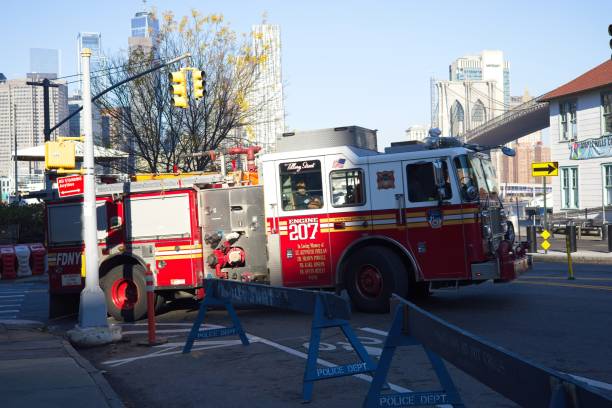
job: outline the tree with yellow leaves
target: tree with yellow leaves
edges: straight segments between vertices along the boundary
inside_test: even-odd
[[[149,45],[131,48],[127,55],[122,52],[109,59],[109,65],[123,67],[119,70],[108,70],[94,77],[94,86],[101,90],[153,65],[160,60],[172,58],[187,52],[191,53],[191,58],[168,68],[140,78],[110,92],[98,101],[103,113],[110,118],[111,147],[129,151],[134,157],[128,172],[169,172],[175,164],[183,171],[203,170],[209,161],[208,156],[195,157],[191,154],[245,142],[237,139],[234,135],[247,133],[258,110],[263,108],[253,103],[251,96],[257,83],[259,66],[267,61],[266,48],[254,49],[251,44],[258,33],[238,35],[220,14],[201,15],[197,10],[192,10],[191,14],[178,19],[170,12],[165,12],[161,15],[159,33]],[[188,109],[172,108],[167,73],[178,70],[186,64],[204,71],[206,79],[205,98],[197,100],[190,97]]]

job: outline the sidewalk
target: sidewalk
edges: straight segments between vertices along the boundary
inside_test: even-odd
[[[0,407],[24,407],[37,406],[66,408],[77,406],[122,408],[123,404],[101,373],[86,360],[65,340],[60,337],[44,332],[42,323],[22,320],[0,320]]]

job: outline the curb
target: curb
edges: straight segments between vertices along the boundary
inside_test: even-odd
[[[126,408],[117,393],[113,389],[103,375],[103,371],[96,369],[90,362],[80,355],[76,349],[67,341],[63,340],[62,342],[67,352],[77,363],[80,366],[87,372],[104,396],[110,408]]]
[[[608,264],[612,265],[612,257],[585,255],[578,255],[572,254],[572,263],[577,264],[595,264],[604,265]],[[533,260],[538,262],[561,263],[567,263],[567,258],[566,254],[558,253],[540,254],[542,253],[529,253]]]

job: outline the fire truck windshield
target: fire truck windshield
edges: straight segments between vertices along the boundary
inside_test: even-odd
[[[462,155],[455,157],[454,162],[463,198],[467,201],[473,201],[479,199],[496,198],[499,191],[496,178],[495,171],[489,158],[481,154],[474,154],[470,155]],[[468,190],[471,186],[475,187],[478,193],[472,199],[468,193]]]

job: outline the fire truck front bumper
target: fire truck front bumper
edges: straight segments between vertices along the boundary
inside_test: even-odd
[[[505,259],[487,261],[487,262],[472,264],[471,267],[471,280],[487,280],[491,279],[497,282],[506,282],[514,280],[531,268],[531,263],[528,256],[525,255],[520,257],[509,257]]]

